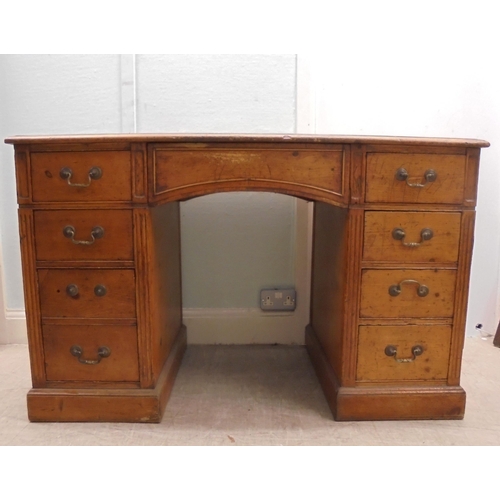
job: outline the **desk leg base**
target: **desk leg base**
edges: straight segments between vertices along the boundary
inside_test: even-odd
[[[149,389],[69,389],[42,388],[30,390],[27,396],[28,410],[28,419],[33,422],[133,422],[156,423],[160,422],[171,391],[187,345],[186,329],[183,325],[178,335],[161,373],[155,388]]]
[[[353,387],[342,387],[339,382],[311,325],[306,328],[306,346],[313,365],[335,420],[340,421],[387,420],[447,419],[462,419],[464,415],[466,395],[464,390],[459,386],[417,386],[403,385],[399,386]]]

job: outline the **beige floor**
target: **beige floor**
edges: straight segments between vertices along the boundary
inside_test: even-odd
[[[303,347],[281,346],[189,346],[162,422],[158,424],[78,423],[30,423],[26,416],[25,396],[30,387],[30,380],[27,347],[20,345],[0,346],[0,445],[496,445],[500,445],[500,349],[493,347],[491,339],[467,338],[464,354],[462,384],[468,395],[465,419],[461,421],[345,422],[334,422]]]

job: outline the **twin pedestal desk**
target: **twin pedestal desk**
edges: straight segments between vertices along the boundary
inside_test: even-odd
[[[486,141],[451,139],[331,136],[135,135],[14,137],[5,140],[15,147],[20,236],[29,347],[33,388],[27,393],[28,413],[30,421],[91,421],[160,422],[186,347],[186,329],[182,324],[179,201],[222,191],[270,191],[314,201],[314,225],[310,322],[305,331],[305,343],[335,420],[422,419],[458,419],[464,416],[465,391],[459,386],[473,237],[480,148],[489,146]]]

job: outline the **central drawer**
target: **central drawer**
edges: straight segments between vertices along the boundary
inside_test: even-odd
[[[110,260],[124,261],[134,261],[133,236],[133,219],[131,210],[70,210],[35,210],[34,216],[36,255],[38,261]]]
[[[232,147],[188,149],[159,145],[153,147],[153,178],[155,195],[184,188],[213,183],[222,184],[252,180],[274,183],[282,183],[304,187],[308,187],[339,194],[344,192],[344,152],[342,147],[292,147],[284,149],[262,148],[257,149]]]
[[[38,278],[42,318],[136,318],[135,295],[135,274],[133,270],[118,269],[114,270],[106,270],[90,269],[86,270],[72,269],[38,269]]]
[[[373,269],[363,271],[362,275],[360,316],[366,318],[449,318],[453,317],[455,291],[456,271],[443,269],[426,270],[410,269]]]

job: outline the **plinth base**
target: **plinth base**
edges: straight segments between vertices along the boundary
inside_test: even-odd
[[[187,345],[186,327],[182,327],[178,335],[169,356],[165,363],[155,388],[151,389],[73,389],[39,388],[30,390],[27,396],[28,412],[28,419],[33,422],[144,422],[157,423],[161,421],[165,407],[169,397]]]
[[[466,395],[465,391],[459,386],[419,386],[403,385],[399,386],[355,387],[342,387],[339,382],[311,326],[307,326],[306,331],[306,346],[313,365],[335,420],[342,421],[371,420],[405,420],[428,419],[462,419],[464,415]]]

